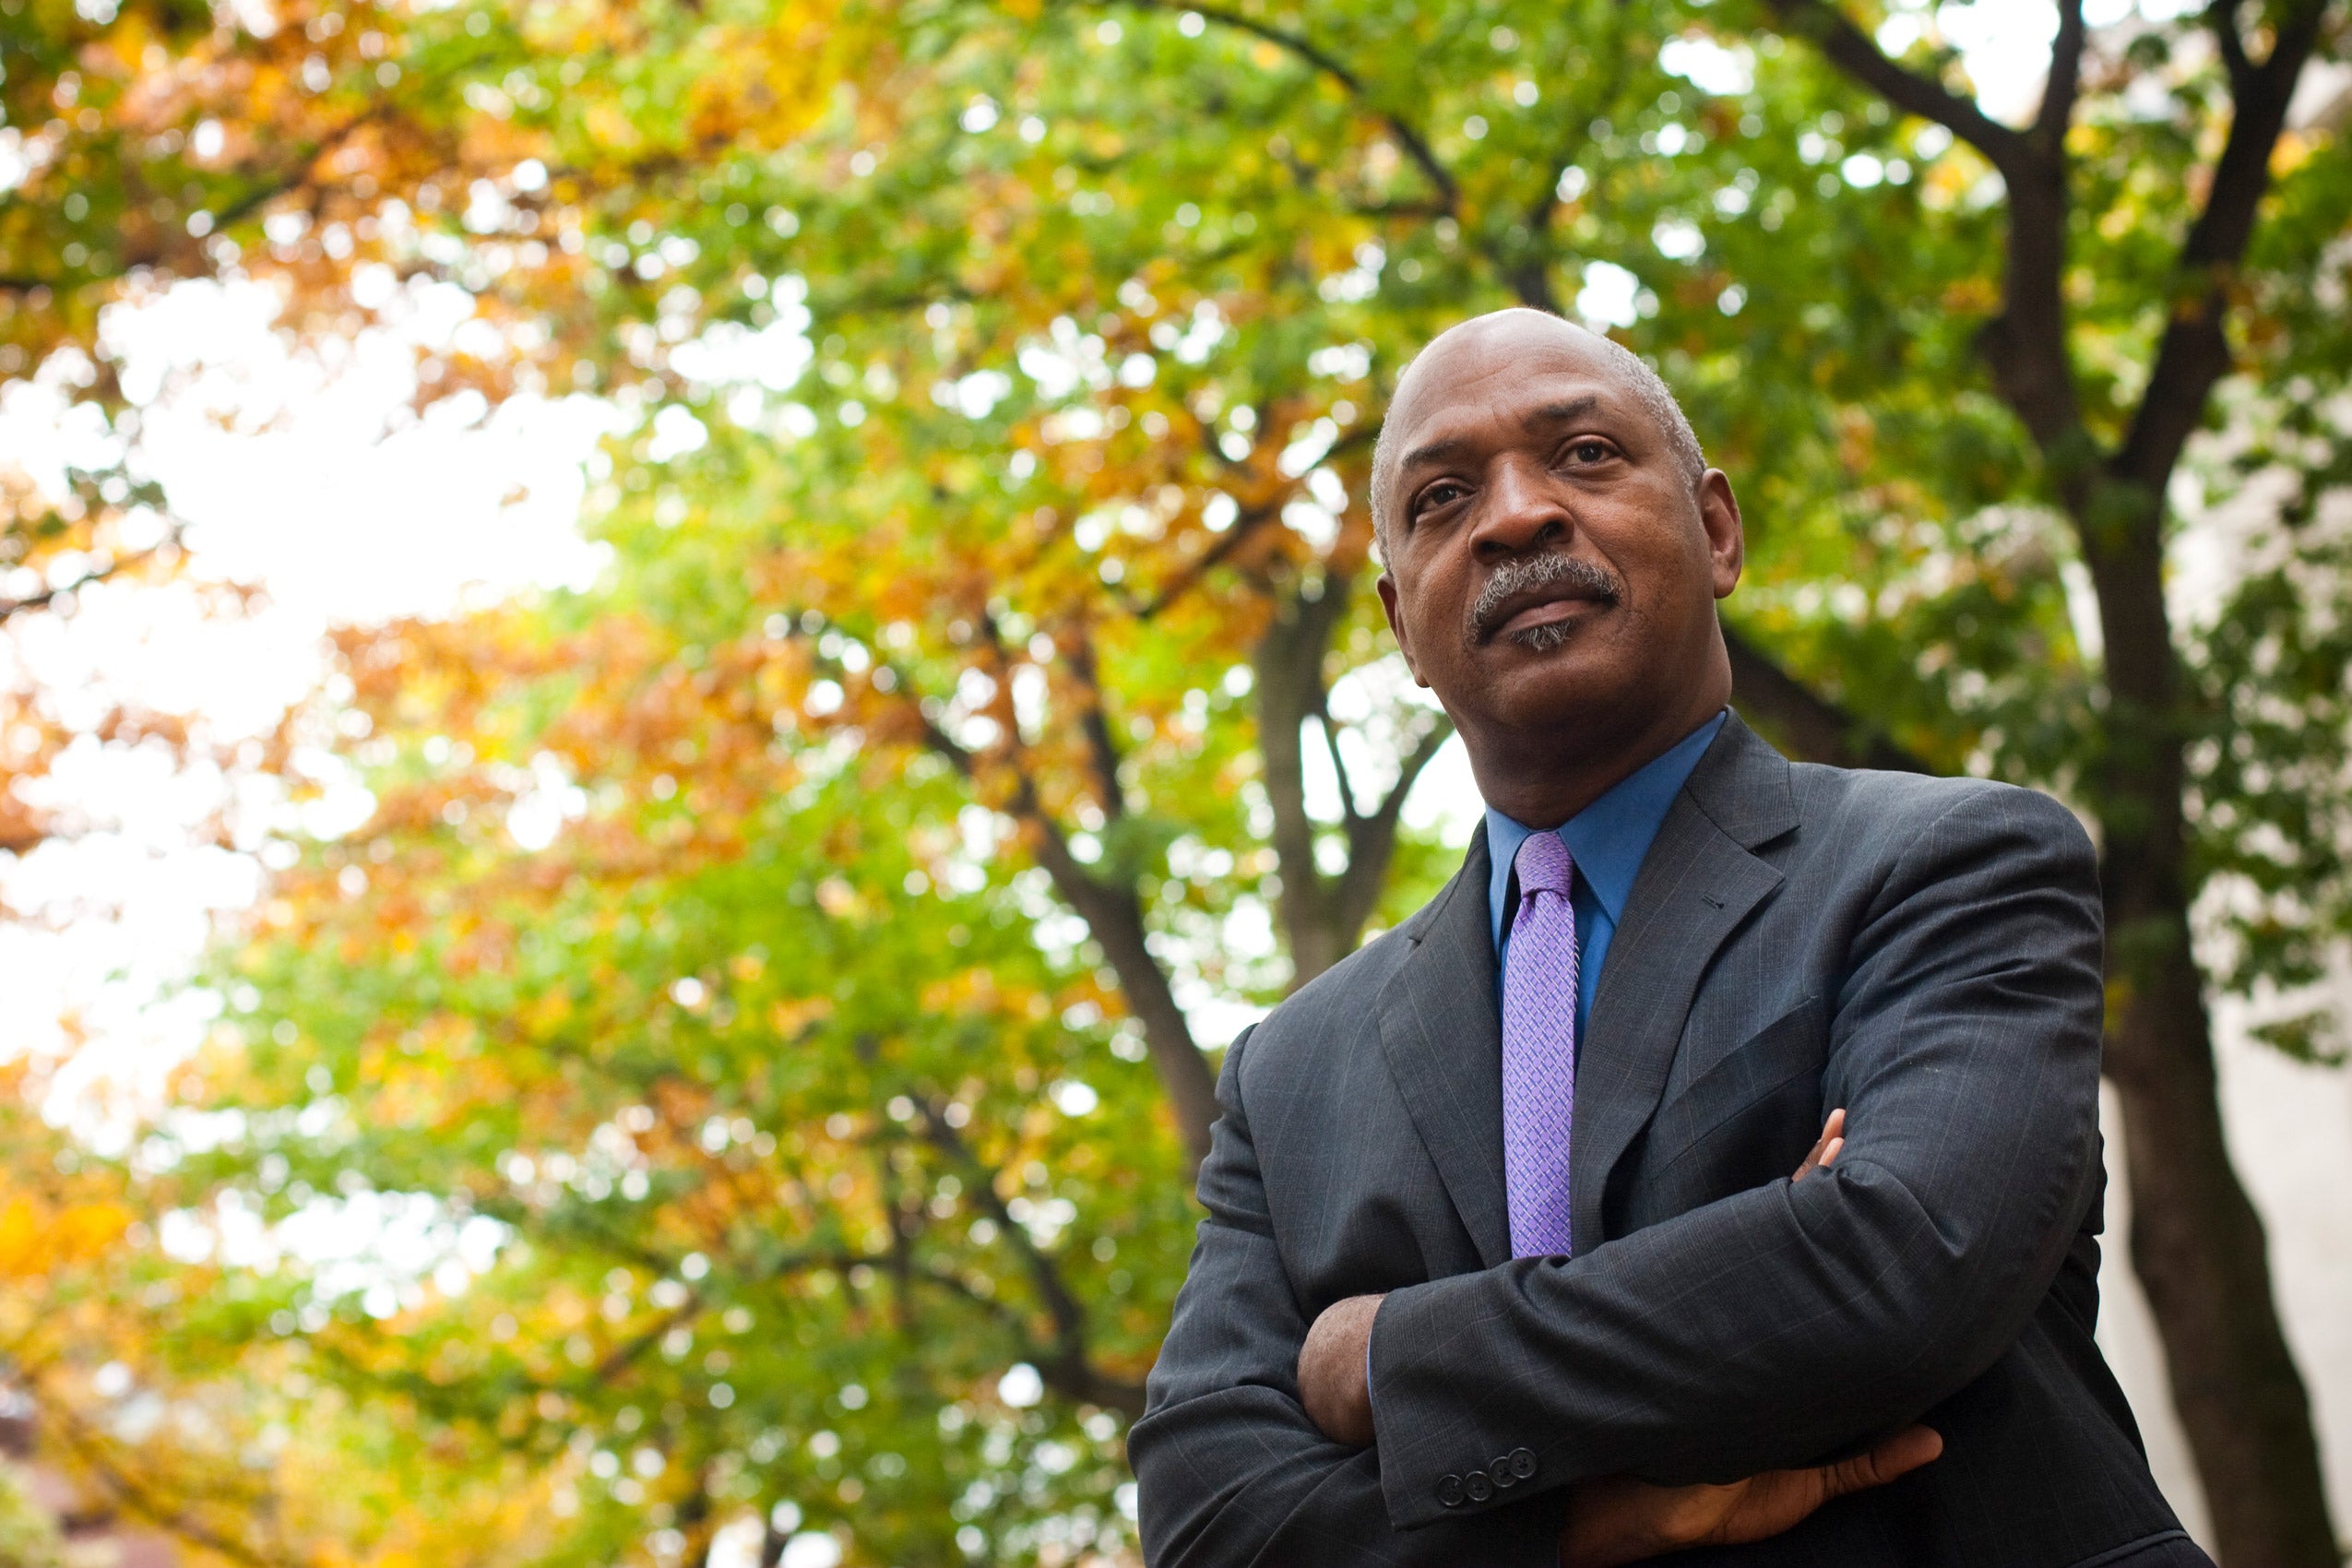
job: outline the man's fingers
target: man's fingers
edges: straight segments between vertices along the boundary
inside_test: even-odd
[[[1643,1488],[1644,1491],[1681,1505],[1686,1521],[1694,1510],[1705,1518],[1693,1528],[1685,1523],[1658,1536],[1665,1544],[1653,1550],[1672,1550],[1694,1544],[1737,1544],[1770,1538],[1794,1526],[1824,1504],[1847,1494],[1883,1485],[1933,1460],[1943,1450],[1941,1435],[1927,1427],[1914,1425],[1849,1459],[1812,1467],[1767,1471],[1726,1487]]]
[[[1923,1426],[1912,1426],[1881,1443],[1865,1453],[1823,1467],[1824,1502],[1848,1493],[1883,1485],[1934,1460],[1942,1452],[1942,1440],[1937,1431]]]
[[[1845,1108],[1836,1108],[1830,1112],[1820,1137],[1792,1176],[1792,1181],[1800,1181],[1817,1168],[1830,1163],[1842,1147],[1846,1115]]]

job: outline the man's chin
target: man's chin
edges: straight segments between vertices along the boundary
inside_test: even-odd
[[[1564,725],[1584,725],[1625,705],[1632,695],[1618,671],[1611,671],[1589,645],[1581,646],[1573,635],[1544,647],[1499,640],[1482,651],[1485,680],[1480,707],[1503,728],[1532,733],[1556,730]]]
[[[1593,670],[1600,661],[1609,640],[1596,615],[1578,614],[1495,632],[1475,649],[1474,658],[1494,680],[1511,680],[1533,675],[1547,681],[1560,678],[1568,665]]]

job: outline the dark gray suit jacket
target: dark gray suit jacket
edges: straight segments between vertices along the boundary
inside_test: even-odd
[[[1792,766],[1733,717],[1695,769],[1649,849],[1609,953],[1575,1075],[1573,1261],[1510,1257],[1502,1152],[1499,1023],[1482,832],[1456,877],[1421,911],[1301,990],[1230,1048],[1218,1089],[1224,1112],[1199,1182],[1207,1218],[1131,1444],[1147,1561],[1158,1568],[1383,1563],[1507,1568],[1552,1562],[1570,1481],[1615,1472],[1681,1484],[1815,1462],[1923,1419],[1944,1435],[1944,1455],[1901,1482],[1834,1503],[1772,1542],[1676,1557],[1676,1563],[2051,1568],[2119,1562],[2182,1538],[2147,1470],[2130,1410],[2092,1341],[2102,1191],[2097,1109],[2102,1007],[2099,900],[2092,847],[2070,814],[2045,796],[1992,783]],[[1355,1451],[1322,1439],[1298,1404],[1294,1361],[1313,1318],[1342,1297],[1388,1291],[1371,1344],[1377,1445]],[[1829,1107],[1848,1107],[1847,1147],[1833,1170],[1790,1182]]]

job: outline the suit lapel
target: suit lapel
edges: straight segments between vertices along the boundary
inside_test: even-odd
[[[1580,1252],[1601,1243],[1602,1195],[1610,1174],[1657,1108],[1697,986],[1718,947],[1783,880],[1779,873],[1751,851],[1798,826],[1788,763],[1733,714],[1686,783],[1648,850],[1610,945],[1578,1061],[1572,1159],[1573,1228]],[[1376,999],[1380,1038],[1387,1066],[1442,1181],[1486,1267],[1511,1258],[1502,1134],[1501,1029],[1488,893],[1491,863],[1482,824],[1456,876],[1405,928],[1412,948]]]
[[[1733,714],[1679,795],[1645,858],[1608,953],[1577,1062],[1572,1158],[1573,1232],[1579,1253],[1603,1242],[1603,1195],[1611,1171],[1657,1109],[1698,985],[1719,946],[1783,881],[1780,873],[1750,851],[1798,826],[1788,763]]]
[[[1411,948],[1377,999],[1380,1038],[1389,1070],[1444,1186],[1487,1267],[1511,1258],[1502,1143],[1501,1034],[1488,896],[1490,864],[1482,824],[1456,876],[1407,928]]]

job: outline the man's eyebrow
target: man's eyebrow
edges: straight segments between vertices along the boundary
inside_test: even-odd
[[[1600,408],[1602,400],[1598,394],[1587,393],[1577,397],[1547,404],[1530,412],[1523,422],[1524,426],[1530,428],[1575,421],[1588,417]]]
[[[1398,462],[1399,472],[1425,465],[1444,462],[1470,450],[1473,443],[1459,437],[1445,437],[1413,449]]]
[[[1523,427],[1531,429],[1578,421],[1589,417],[1602,407],[1603,400],[1598,394],[1589,393],[1546,404],[1531,411],[1523,418]],[[1463,437],[1444,437],[1409,450],[1397,463],[1397,471],[1402,472],[1427,465],[1443,463],[1471,451],[1476,444]]]

